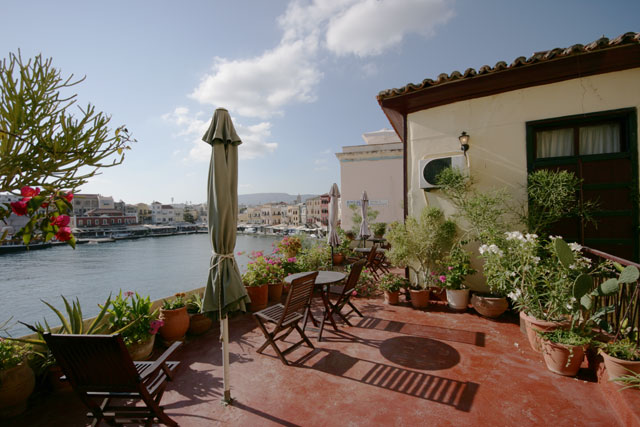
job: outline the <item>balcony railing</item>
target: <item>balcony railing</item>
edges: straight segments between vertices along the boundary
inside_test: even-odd
[[[594,314],[601,307],[613,306],[613,309],[604,315],[604,319],[611,326],[613,335],[618,338],[628,336],[636,341],[636,344],[640,345],[640,281],[633,284],[626,284],[622,286],[617,294],[596,299],[593,309]],[[624,267],[632,265],[640,269],[640,264],[600,251],[586,247],[582,248],[587,256],[597,261],[608,260],[621,265]],[[596,287],[605,279],[603,277],[596,280]]]

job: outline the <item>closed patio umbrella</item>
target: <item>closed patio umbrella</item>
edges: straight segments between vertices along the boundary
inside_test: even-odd
[[[362,195],[361,204],[361,214],[362,218],[359,233],[356,239],[360,239],[364,242],[367,238],[371,236],[371,234],[368,223],[367,215],[368,201],[369,203],[368,197],[366,191],[363,191]]]
[[[223,373],[224,395],[223,400],[228,404],[231,400],[229,382],[228,319],[227,314],[231,311],[246,310],[245,306],[250,300],[243,285],[239,270],[234,257],[238,208],[237,200],[238,162],[238,147],[241,143],[227,110],[220,108],[215,111],[209,128],[202,139],[212,146],[212,151],[207,185],[208,221],[208,230],[212,248],[209,272],[204,295],[203,312],[217,311],[220,322],[223,341]]]
[[[333,248],[340,245],[340,239],[337,232],[338,214],[338,198],[340,197],[340,193],[337,184],[333,183],[329,193],[330,199],[329,211],[328,226],[328,232],[327,243],[331,246],[332,258],[332,264],[333,262]]]

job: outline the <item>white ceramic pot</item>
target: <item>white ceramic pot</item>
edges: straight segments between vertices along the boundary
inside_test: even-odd
[[[455,310],[467,310],[469,303],[469,289],[465,289],[457,290],[447,289],[446,291],[447,299],[449,307]]]

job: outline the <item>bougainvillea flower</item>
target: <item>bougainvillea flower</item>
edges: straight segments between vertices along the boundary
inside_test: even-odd
[[[61,196],[69,202],[71,202],[72,201],[74,196],[73,195],[72,193],[66,193],[68,194]]]
[[[51,203],[47,202],[43,202],[45,203],[42,203],[41,208],[46,209],[49,205]]]
[[[64,227],[60,227],[58,231],[55,235],[55,236],[57,240],[62,242],[70,240],[72,234],[71,233],[71,229],[66,226],[62,226]]]
[[[442,275],[440,275],[439,278],[440,282],[445,283],[446,281],[446,276]]]
[[[124,293],[125,297],[132,297],[134,294],[134,292],[132,291],[128,291]]]
[[[19,216],[22,216],[27,214],[27,201],[23,200],[19,201],[10,203],[11,208],[13,213]]]
[[[70,220],[70,217],[66,215],[60,215],[56,217],[55,217],[51,220],[51,224],[57,226],[61,227],[65,227],[69,224]]]
[[[24,186],[21,190],[21,195],[25,198],[30,199],[33,197],[37,196],[40,192],[40,188],[35,188],[35,189],[28,186]]]

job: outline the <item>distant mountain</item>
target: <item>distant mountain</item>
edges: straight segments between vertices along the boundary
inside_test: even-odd
[[[293,195],[286,193],[254,193],[252,194],[244,194],[238,195],[238,203],[241,205],[259,205],[269,203],[284,202],[288,204],[295,202],[298,195]],[[316,197],[316,195],[310,194],[301,194],[301,199],[303,202],[309,198]]]

